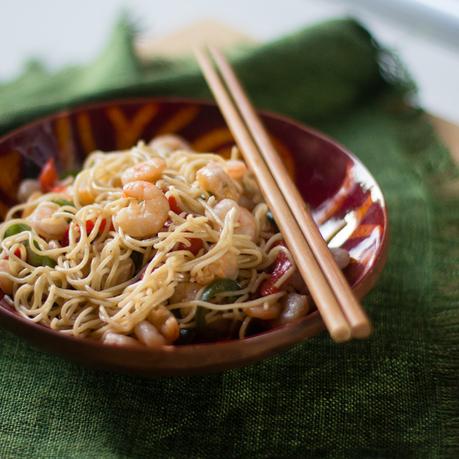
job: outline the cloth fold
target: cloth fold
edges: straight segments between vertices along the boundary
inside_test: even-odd
[[[389,262],[378,285],[364,302],[376,328],[371,339],[337,346],[324,334],[298,345],[284,353],[245,368],[207,376],[149,380],[88,369],[37,350],[4,330],[0,330],[0,457],[60,457],[209,457],[408,458],[459,457],[459,310],[456,277],[459,256],[457,170],[445,148],[439,142],[421,111],[406,104],[414,86],[395,57],[380,47],[363,27],[349,18],[322,23],[271,43],[234,52],[234,60],[239,74],[257,106],[289,115],[331,134],[360,157],[383,187],[390,212],[391,246]],[[204,80],[191,60],[140,62],[134,54],[132,26],[124,18],[115,28],[106,48],[94,62],[50,73],[35,61],[19,79],[0,85],[0,133],[41,115],[94,100],[143,95],[210,97]]]

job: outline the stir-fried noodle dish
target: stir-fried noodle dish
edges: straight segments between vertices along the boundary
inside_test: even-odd
[[[298,319],[308,314],[313,305],[253,176],[239,156],[238,148],[233,148],[230,159],[211,153],[197,153],[181,138],[169,135],[155,138],[148,144],[140,142],[128,151],[96,152],[89,155],[79,173],[59,177],[53,160],[47,161],[38,180],[28,179],[21,183],[17,199],[22,203],[10,209],[0,228],[0,285],[6,299],[21,316],[65,334],[101,341],[108,344],[155,347],[170,344],[183,344],[240,338]],[[348,254],[341,250],[334,252],[343,268],[349,260]]]

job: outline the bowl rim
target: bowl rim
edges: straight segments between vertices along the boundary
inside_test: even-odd
[[[130,346],[120,347],[85,338],[76,337],[52,329],[45,325],[34,322],[20,315],[13,309],[0,306],[0,316],[4,317],[7,322],[16,323],[22,328],[31,328],[39,335],[48,335],[53,339],[62,340],[69,344],[83,345],[93,349],[110,351],[115,350],[139,355],[150,356],[156,354],[170,357],[171,352],[185,356],[199,352],[204,352],[210,349],[222,352],[230,350],[232,347],[249,346],[262,343],[284,335],[290,331],[298,331],[312,324],[316,329],[324,330],[325,326],[317,310],[292,323],[282,325],[245,338],[195,344],[177,345],[166,345],[156,348]],[[373,287],[386,262],[389,239],[389,227],[388,210],[383,191],[374,177],[361,160],[340,143],[318,130],[284,115],[262,109],[256,109],[257,113],[261,116],[292,125],[297,129],[304,131],[339,150],[353,162],[358,164],[376,185],[380,193],[380,201],[383,217],[383,230],[381,242],[370,269],[353,289],[359,299],[363,298]],[[88,102],[69,107],[38,118],[30,122],[13,129],[0,137],[0,144],[4,143],[22,132],[44,123],[57,119],[89,110],[100,109],[108,106],[155,103],[159,104],[192,104],[219,109],[217,104],[210,99],[172,96],[139,96]],[[282,346],[284,347],[298,343],[297,339]],[[278,347],[274,345],[270,353],[274,353]],[[359,286],[366,286],[360,290]],[[369,280],[369,285],[364,285]]]

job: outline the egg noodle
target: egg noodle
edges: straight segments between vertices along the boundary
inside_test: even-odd
[[[218,154],[193,152],[189,149],[155,149],[153,145],[140,142],[130,150],[104,153],[97,151],[88,156],[81,171],[73,178],[66,179],[58,188],[44,194],[36,193],[26,202],[12,207],[0,227],[1,255],[5,269],[0,272],[1,285],[10,284],[9,302],[21,316],[73,336],[101,339],[109,332],[132,337],[137,325],[154,317],[155,312],[161,311],[176,321],[180,329],[195,329],[199,324],[202,311],[206,327],[225,318],[237,326],[236,333],[243,337],[253,316],[247,311],[266,310],[277,304],[286,291],[279,287],[274,293],[260,297],[258,293],[261,282],[269,277],[268,269],[281,251],[291,258],[276,227],[267,218],[268,209],[250,172],[228,182],[229,190],[252,216],[253,236],[243,233],[237,205],[230,208],[223,217],[214,210],[225,197],[225,193],[214,193],[211,186],[205,188],[197,178],[198,171],[214,167],[226,170],[228,164],[238,159],[238,150],[233,148],[230,162]],[[143,226],[142,202],[123,192],[122,174],[131,168],[158,158],[165,162],[165,167],[158,179],[153,182],[170,204],[166,209],[167,221],[159,222],[160,230],[146,237],[136,236]],[[225,291],[224,286],[216,290],[212,298],[202,299],[203,293],[214,281],[230,277],[239,286]],[[66,230],[64,237],[46,236],[45,223],[64,222]],[[44,202],[53,209],[52,217],[33,220],[34,212],[43,207]],[[138,213],[132,222],[120,222],[123,209]],[[30,263],[31,256],[49,263]],[[292,265],[283,276],[288,278],[295,269]],[[197,254],[189,248],[199,240]],[[11,227],[24,229],[8,236]],[[186,285],[193,295],[181,294]],[[155,218],[155,210],[150,210],[150,218]]]

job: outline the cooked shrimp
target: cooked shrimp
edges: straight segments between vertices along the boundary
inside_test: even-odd
[[[102,339],[103,343],[112,345],[117,346],[136,346],[136,347],[140,346],[140,342],[134,338],[113,332],[106,332]]]
[[[34,179],[26,179],[21,181],[17,194],[17,198],[19,202],[26,202],[30,197],[32,195],[38,191],[40,191],[40,185],[38,180]]]
[[[0,260],[0,289],[6,294],[11,295],[13,291],[14,284],[12,280],[1,274],[11,274],[8,260],[4,259]]]
[[[129,168],[121,174],[121,181],[123,185],[132,182],[137,181],[141,181],[154,182],[160,178],[163,172],[166,167],[166,164],[164,160],[160,158],[153,158],[148,161],[137,164]]]
[[[245,194],[242,194],[238,201],[238,203],[240,206],[245,208],[252,211],[256,204],[253,199]]]
[[[338,248],[331,248],[330,250],[339,268],[342,269],[346,268],[350,262],[350,256],[349,252],[345,249],[336,247]]]
[[[226,215],[231,209],[236,208],[237,212],[236,221],[238,225],[235,229],[235,233],[240,234],[248,235],[253,242],[256,238],[256,224],[255,219],[252,213],[247,209],[239,205],[234,201],[230,199],[223,199],[213,209],[216,215],[223,221]]]
[[[166,344],[165,338],[161,334],[154,325],[147,321],[143,321],[135,326],[134,332],[139,341],[146,345],[148,347],[158,347]]]
[[[68,224],[65,218],[60,216],[54,216],[55,213],[60,210],[60,206],[58,204],[51,202],[41,202],[27,219],[31,225],[39,235],[48,240],[52,240],[55,239],[60,240],[64,234],[68,226]]]
[[[237,256],[231,252],[227,252],[221,257],[215,261],[206,266],[200,271],[196,274],[195,278],[196,282],[202,285],[206,285],[213,281],[214,279],[219,278],[223,278],[236,279],[238,274],[238,269]]]
[[[181,282],[176,285],[174,293],[170,299],[170,303],[176,303],[190,301],[196,299],[198,293],[202,286],[196,283],[188,282]]]
[[[202,189],[211,193],[214,194],[217,199],[229,198],[237,201],[239,199],[240,193],[232,179],[225,171],[221,165],[214,162],[209,162],[207,165],[197,171],[196,176],[198,182]]]
[[[31,215],[34,211],[36,207],[31,205],[23,209],[22,214],[22,218],[26,218]],[[30,203],[38,199],[43,194],[39,191],[37,191],[32,193],[29,197],[26,202]]]
[[[156,137],[150,142],[149,146],[154,150],[161,155],[166,155],[174,151],[179,150],[191,150],[190,146],[185,140],[178,136],[169,134]]]
[[[148,316],[149,321],[152,323],[165,339],[167,343],[171,343],[177,340],[180,333],[180,329],[177,320],[171,312],[163,306],[158,306],[160,307],[154,309]]]
[[[123,190],[125,196],[133,198],[139,202],[131,202],[128,207],[121,209],[114,218],[115,221],[124,232],[134,238],[148,238],[158,233],[161,229],[168,218],[169,206],[168,200],[160,189],[150,182],[142,181],[136,181],[125,184]]]
[[[192,301],[196,299],[200,290],[202,289],[202,285],[198,284],[194,282],[181,282],[176,285],[174,293],[170,299],[171,304],[175,303],[179,303],[183,302]],[[181,316],[186,317],[189,312],[189,309],[185,307],[180,309]]]
[[[228,160],[225,164],[225,169],[228,175],[233,179],[238,180],[242,178],[247,172],[247,167],[243,161],[239,160]]]
[[[282,307],[277,303],[268,304],[267,302],[263,304],[258,306],[255,306],[245,309],[246,314],[250,317],[265,320],[269,320],[276,319],[280,315]]]
[[[292,292],[287,294],[282,300],[283,309],[279,318],[279,322],[281,324],[290,322],[300,318],[306,315],[309,311],[310,307],[307,296]]]
[[[256,228],[256,224],[255,219],[252,213],[247,209],[243,207],[239,207],[239,213],[237,221],[238,222],[238,226],[235,231],[236,233],[241,234],[247,235],[253,241],[255,241],[257,233]]]

